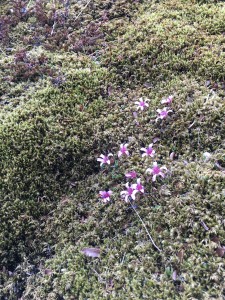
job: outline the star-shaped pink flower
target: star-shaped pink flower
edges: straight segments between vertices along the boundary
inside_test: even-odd
[[[99,194],[102,199],[103,202],[105,203],[110,201],[110,196],[112,195],[112,191],[110,190],[108,191],[100,191]]]
[[[133,201],[134,199],[135,201],[135,195],[137,192],[137,190],[133,189],[132,186],[130,186],[128,182],[127,182],[125,186],[126,186],[127,190],[123,191],[120,193],[122,198],[124,198],[125,202],[129,202],[129,197],[131,197]]]
[[[143,111],[146,107],[150,107],[149,106],[147,102],[150,100],[146,98],[145,97],[145,101],[143,97],[142,97],[138,100],[140,101],[135,101],[135,103],[137,106],[137,110],[139,110],[139,109]]]
[[[139,177],[137,180],[137,183],[132,185],[132,188],[138,192],[144,193],[144,187],[141,183],[141,179]]]
[[[156,121],[157,123],[158,119],[165,119],[168,115],[169,112],[172,112],[172,110],[168,110],[167,107],[165,107],[161,110],[162,109],[157,109],[158,115],[157,119],[156,117]]]
[[[121,144],[120,147],[120,149],[118,153],[118,157],[121,157],[123,155],[129,156],[129,152],[127,148],[128,146],[128,144]]]
[[[142,153],[142,157],[148,156],[153,157],[154,157],[155,151],[152,147],[153,147],[153,144],[151,144],[146,148],[141,148],[141,151],[144,151],[144,153]]]
[[[109,166],[111,162],[110,161],[110,157],[114,155],[111,153],[107,154],[109,155],[105,155],[101,154],[99,158],[97,158],[97,162],[98,160],[100,162],[100,166],[102,166],[104,164],[108,164]]]
[[[155,181],[157,176],[161,176],[163,179],[165,176],[165,174],[161,171],[166,170],[167,172],[167,168],[164,166],[163,166],[160,168],[157,163],[158,162],[154,162],[153,165],[153,167],[152,168],[148,168],[146,171],[146,173],[149,173],[154,176],[152,178],[153,183]]]
[[[173,97],[171,94],[167,99],[163,99],[161,102],[161,104],[168,104],[168,105],[172,103]]]

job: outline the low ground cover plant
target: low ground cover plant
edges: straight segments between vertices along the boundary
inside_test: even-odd
[[[224,34],[225,30],[223,1],[149,1],[145,0],[63,1],[15,1],[1,1],[0,12],[1,43],[0,56],[0,75],[3,79],[0,87],[0,299],[66,299],[224,299],[224,172],[225,168],[224,155]]]

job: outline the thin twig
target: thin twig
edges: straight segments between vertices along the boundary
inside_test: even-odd
[[[153,240],[144,222],[135,208],[131,202],[129,198],[129,201],[131,205],[131,206],[135,212],[142,223],[149,238],[154,247],[160,252],[163,250],[160,250]]]
[[[99,282],[104,282],[104,281],[98,272],[93,268],[91,268],[95,273],[98,277]]]
[[[77,20],[82,13],[92,0],[88,0],[90,1],[87,1],[86,5],[82,8],[78,15],[76,16],[74,20]]]
[[[205,223],[204,221],[200,220],[200,223],[207,232],[209,229],[209,228]]]
[[[4,55],[5,53],[1,48],[0,46],[0,50]]]
[[[54,21],[51,32],[51,35],[53,35],[56,24],[56,22]]]
[[[123,264],[125,258],[126,252],[125,252],[122,259],[121,264]]]

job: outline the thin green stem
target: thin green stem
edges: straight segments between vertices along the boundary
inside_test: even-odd
[[[140,216],[138,212],[133,205],[130,200],[129,198],[129,201],[131,205],[131,206],[135,212],[142,223],[142,225],[143,225],[148,236],[151,242],[156,249],[160,252],[162,251],[162,250],[158,248],[158,247],[155,243],[148,230],[144,222]]]

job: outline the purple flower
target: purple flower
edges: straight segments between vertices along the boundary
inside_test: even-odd
[[[141,183],[140,181],[142,180],[139,178],[137,180],[137,184],[133,184],[132,187],[132,188],[138,192],[144,193],[144,187]]]
[[[127,173],[126,172],[125,177],[133,179],[136,178],[137,175],[135,171],[131,171]]]
[[[137,192],[137,190],[133,189],[131,185],[130,187],[128,181],[125,186],[126,186],[127,190],[123,191],[120,193],[122,198],[124,198],[125,202],[129,202],[129,197],[131,197],[134,201],[135,199],[135,195]]]
[[[137,110],[141,109],[142,111],[146,108],[144,107],[149,107],[148,103],[146,103],[150,100],[146,98],[145,101],[142,97],[138,100],[140,101],[135,101],[135,103],[137,106]]]
[[[172,112],[172,110],[167,110],[167,108],[165,107],[161,110],[162,109],[157,109],[158,115],[157,119],[156,117],[156,121],[157,123],[158,119],[165,119],[168,115],[169,112]]]
[[[160,175],[160,176],[164,178],[165,176],[165,174],[161,171],[166,170],[168,169],[164,166],[160,168],[157,164],[157,162],[155,162],[154,161],[153,166],[152,168],[148,168],[146,171],[147,174],[148,172],[152,175],[153,175],[152,179],[153,183],[156,179],[156,177]]]
[[[146,148],[141,148],[141,151],[144,151],[144,153],[142,153],[142,157],[149,156],[154,157],[155,151],[152,147],[153,147],[153,144],[151,144]]]
[[[167,99],[163,99],[161,102],[161,104],[171,104],[173,99],[173,97],[171,94]]]
[[[106,164],[110,165],[110,158],[109,157],[114,155],[111,153],[107,154],[109,155],[105,155],[101,154],[99,158],[97,158],[97,162],[98,160],[100,162],[100,166],[104,165],[102,164]]]
[[[112,191],[110,190],[108,191],[100,191],[99,194],[101,197],[103,202],[105,203],[110,201],[110,196],[112,195]]]
[[[121,155],[125,155],[129,156],[129,153],[127,149],[128,145],[129,144],[121,144],[120,147],[120,149],[118,153],[118,157],[123,156]]]

